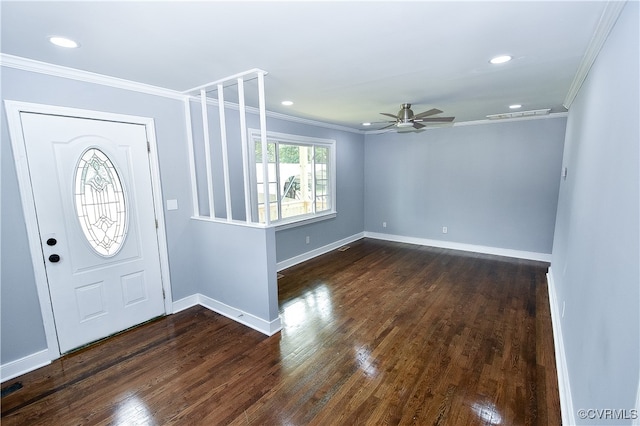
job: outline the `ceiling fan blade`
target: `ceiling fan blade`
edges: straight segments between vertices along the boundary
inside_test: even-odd
[[[397,115],[388,113],[380,113],[380,114],[391,117],[397,120]]]
[[[395,126],[396,124],[397,123],[394,123],[390,124],[386,126],[379,129],[377,130],[382,130],[390,128]]]
[[[425,127],[426,126],[422,124],[416,121],[416,122],[413,123],[413,127],[416,129],[420,129]]]
[[[413,119],[426,117],[428,116],[438,114],[444,112],[436,108],[433,108],[433,109],[423,112],[419,113],[414,115]]]
[[[451,122],[456,118],[454,117],[432,117],[428,118],[422,118],[415,121],[424,122]]]

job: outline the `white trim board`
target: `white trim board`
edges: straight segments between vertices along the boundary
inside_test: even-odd
[[[518,250],[493,247],[453,242],[449,241],[437,240],[388,234],[364,231],[364,237],[389,241],[413,244],[441,248],[472,252],[500,256],[523,259],[546,262],[551,262],[551,254]]]
[[[560,118],[564,118],[568,117],[568,112],[559,112],[545,115],[531,116],[506,118],[494,119],[486,119],[467,121],[456,122],[442,126],[433,125],[421,130],[422,131],[429,131],[444,128],[470,126],[492,124],[520,121],[541,120]],[[361,131],[366,135],[383,134],[389,132],[389,128],[384,130],[377,130]]]
[[[277,263],[277,271],[280,271],[327,253],[345,245],[363,238],[365,233],[359,233],[329,244],[309,251]]]
[[[268,336],[271,336],[281,330],[282,326],[280,317],[272,321],[267,321],[251,314],[230,306],[207,296],[199,294],[199,304],[221,315],[247,326]]]
[[[187,98],[184,94],[176,91],[146,84],[100,74],[52,64],[12,55],[2,53],[0,56],[0,64],[7,67],[57,77],[96,84],[153,95],[180,100]]]
[[[200,305],[199,293],[198,295],[197,293],[173,302],[172,307],[172,315],[182,311],[190,308],[194,306]]]
[[[52,359],[53,359],[48,349],[42,350],[2,365],[0,365],[0,382],[4,383],[5,382],[39,368],[50,364]]]
[[[595,30],[592,38],[585,52],[563,103],[563,106],[568,109],[570,108],[581,87],[598,55],[615,24],[626,3],[626,1],[608,1]]]
[[[188,296],[173,303],[173,312],[174,314],[192,307],[199,305],[239,323],[249,327],[266,335],[271,336],[278,332],[282,329],[282,325],[280,317],[272,321],[267,321],[256,316],[233,307],[210,297],[198,293],[193,295]]]
[[[635,406],[634,408],[639,411],[640,411],[640,373],[639,375],[638,388],[636,398]],[[637,426],[640,425],[640,415],[637,415],[632,424],[633,426]]]
[[[566,356],[564,347],[561,323],[561,312],[556,295],[556,289],[552,269],[550,266],[547,274],[548,292],[553,333],[556,364],[560,402],[562,424],[567,425],[575,425],[576,421],[573,406]]]

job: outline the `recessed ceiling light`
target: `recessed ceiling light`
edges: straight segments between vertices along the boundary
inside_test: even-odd
[[[69,48],[75,48],[79,47],[79,44],[73,40],[70,39],[65,37],[57,36],[51,36],[50,38],[49,36],[49,41],[53,44],[60,47]]]
[[[518,109],[522,107],[522,105],[520,104],[514,104],[509,106],[510,109]]]
[[[362,125],[365,126],[369,126],[372,124],[369,122],[363,122]]]
[[[293,102],[288,100],[284,100],[286,101],[282,101],[281,104],[285,106],[289,106],[293,105]]]
[[[502,56],[497,56],[491,59],[490,62],[492,64],[500,64],[505,63],[511,60],[513,58],[509,55],[500,55]]]

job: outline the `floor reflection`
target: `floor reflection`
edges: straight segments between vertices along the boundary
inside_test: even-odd
[[[311,325],[317,325],[321,326],[329,322],[333,314],[333,310],[330,290],[326,284],[321,284],[297,298],[289,303],[284,305],[281,313],[281,317],[283,321],[283,331],[288,332],[294,331],[304,323],[305,327]]]
[[[356,363],[360,369],[364,372],[367,377],[373,377],[377,375],[376,360],[372,357],[371,353],[370,348],[366,347],[354,347]]]
[[[317,348],[323,344],[323,335],[332,332],[326,328],[332,321],[334,315],[330,288],[325,284],[320,284],[281,306],[280,314],[283,327],[281,333],[280,349],[282,356],[282,366],[285,371],[291,372],[300,365],[301,360],[312,354],[314,349],[301,351],[302,348]]]
[[[496,408],[494,404],[486,403],[475,403],[472,405],[472,409],[480,419],[488,424],[493,425],[498,425],[502,423],[502,417]]]
[[[147,406],[139,397],[132,393],[125,396],[116,408],[114,424],[120,426],[131,426],[135,425],[154,426],[157,424],[154,420],[152,415]]]

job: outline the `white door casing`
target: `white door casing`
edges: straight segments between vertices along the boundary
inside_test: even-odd
[[[5,101],[32,256],[47,338],[50,360],[65,352],[171,311],[171,302],[166,243],[163,224],[161,198],[158,183],[159,177],[155,149],[148,153],[146,145],[155,148],[155,138],[152,119]],[[88,242],[83,231],[76,213],[75,184],[76,170],[80,157],[91,148],[96,148],[115,166],[107,180],[117,174],[122,181],[128,219],[127,232],[119,250],[100,254]],[[60,261],[50,260],[50,255],[59,255]],[[53,238],[57,244],[50,246],[46,241]]]

